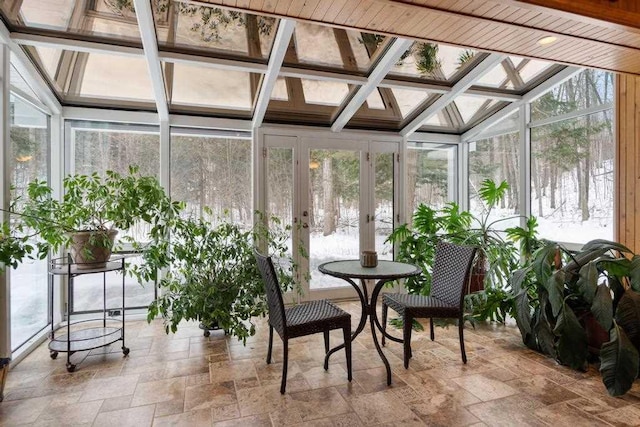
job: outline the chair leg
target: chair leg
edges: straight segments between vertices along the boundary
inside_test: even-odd
[[[351,332],[350,327],[343,327],[343,332],[345,348],[346,359],[348,376],[348,381],[351,382],[352,380],[352,360],[351,337]]]
[[[411,347],[410,340],[411,342],[412,322],[412,317],[405,315],[403,322],[403,335],[404,353],[404,366],[407,370],[409,365],[409,360],[411,357]]]
[[[434,325],[433,318],[430,318],[430,338],[433,342],[435,337],[434,332]]]
[[[385,335],[387,323],[388,310],[388,306],[383,301],[382,308],[382,333],[381,342],[382,346],[385,346],[386,340]]]
[[[325,330],[324,333],[325,354],[326,355],[329,351],[329,330]],[[329,370],[328,369],[328,358],[325,357],[324,366],[325,371]]]
[[[272,357],[273,337],[273,328],[270,324],[269,327],[269,340],[267,357],[266,362],[267,364],[271,364]]]
[[[283,368],[281,384],[281,388],[280,390],[281,394],[285,394],[287,376],[288,358],[288,340],[284,338],[283,343]]]
[[[462,359],[463,363],[466,364],[467,363],[467,359],[465,349],[464,340],[464,336],[463,332],[464,328],[464,321],[462,315],[459,320],[459,336]]]

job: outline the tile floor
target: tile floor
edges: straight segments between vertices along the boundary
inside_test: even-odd
[[[161,323],[132,322],[127,325],[127,344],[131,349],[130,355],[124,359],[118,347],[95,350],[89,354],[75,354],[75,360],[83,359],[75,373],[66,373],[64,354],[51,361],[45,343],[10,372],[5,392],[5,401],[0,404],[0,425],[5,425],[182,426],[269,426],[292,425],[335,426],[410,425],[460,426],[472,425],[505,426],[535,426],[640,425],[640,385],[621,398],[608,397],[594,366],[586,373],[572,371],[524,347],[514,326],[486,325],[466,329],[468,364],[463,366],[460,359],[456,327],[436,328],[436,342],[429,341],[428,333],[414,333],[412,361],[408,370],[403,369],[401,344],[389,343],[385,351],[393,368],[393,386],[386,387],[384,368],[374,348],[368,328],[354,342],[353,359],[354,369],[353,382],[348,384],[343,352],[335,353],[328,371],[323,370],[323,335],[291,340],[287,392],[283,397],[279,392],[282,347],[279,338],[275,340],[273,365],[265,364],[268,329],[261,318],[257,323],[257,333],[245,345],[216,331],[207,339],[195,325],[185,325],[174,335],[166,335]],[[343,307],[352,313],[354,325],[360,315],[357,303],[342,303]],[[337,332],[332,342],[341,342]]]

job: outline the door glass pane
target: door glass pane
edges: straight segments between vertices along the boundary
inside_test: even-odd
[[[393,199],[394,189],[393,182],[394,168],[394,153],[376,153],[374,157],[375,175],[375,251],[377,251],[379,259],[393,260],[393,245],[385,242],[389,235],[393,230]]]
[[[343,280],[323,275],[318,270],[318,266],[322,263],[334,260],[358,258],[360,253],[359,238],[359,209],[360,187],[359,180],[360,164],[358,151],[333,150],[310,150],[309,215],[306,219],[309,225],[310,239],[309,257],[311,280],[311,289],[344,286],[348,284]]]
[[[293,184],[293,173],[294,169],[293,156],[293,150],[290,148],[269,148],[267,155],[267,212],[269,216],[273,215],[281,219],[283,226],[292,226],[293,198],[294,187]],[[292,255],[292,249],[291,240],[288,241],[288,253]]]
[[[36,179],[48,180],[48,159],[49,121],[46,115],[17,97],[11,96],[11,118],[10,139],[11,143],[9,160],[10,174],[10,182],[13,188],[12,197],[25,198],[28,184]],[[11,343],[12,351],[16,349],[49,323],[49,283],[47,269],[47,259],[38,261],[26,260],[15,270],[10,270],[11,320]],[[19,200],[17,210],[21,210]]]

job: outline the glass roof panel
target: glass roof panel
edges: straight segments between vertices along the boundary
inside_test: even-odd
[[[522,62],[519,71],[519,73],[525,85],[541,74],[550,67],[552,63],[544,61],[528,59],[526,63]]]
[[[439,127],[447,127],[447,128],[451,127],[446,118],[445,115],[444,111],[439,111],[438,113],[432,116],[422,123],[422,125],[434,126]]]
[[[132,1],[117,1],[109,0],[87,1],[63,0],[7,0],[0,3],[4,15],[13,26],[43,29],[112,39],[140,44],[140,36]]]
[[[403,119],[409,116],[415,108],[424,102],[430,94],[428,91],[399,88],[391,88],[391,89],[399,108]]]
[[[24,79],[14,66],[15,65],[11,64],[10,77],[10,83],[12,91],[14,88],[35,99],[40,99],[30,86]]]
[[[283,77],[278,77],[275,85],[272,91],[271,95],[271,99],[286,101],[290,100],[289,99],[287,88],[286,79]]]
[[[483,86],[496,88],[509,89],[514,89],[513,82],[508,77],[502,62],[494,67],[491,71],[482,76],[474,85]]]
[[[337,106],[341,105],[343,101],[349,93],[349,86],[345,83],[330,81],[321,81],[317,80],[301,79],[302,86],[306,103],[309,104],[313,104],[333,106]]]
[[[200,67],[178,63],[174,64],[165,64],[165,75],[168,67],[173,67],[173,76],[171,90],[171,105],[193,106],[251,111],[253,104],[252,79],[259,79],[260,75],[247,72],[215,69],[208,67]]]
[[[123,56],[108,54],[79,52],[40,47],[34,48],[28,47],[27,51],[40,66],[45,73],[48,80],[64,99],[84,97],[111,100],[154,102],[154,98],[146,60],[144,57]]]
[[[163,10],[154,14],[155,24],[158,36],[159,46],[167,48],[192,50],[208,53],[218,53],[262,59],[269,57],[277,29],[278,22],[276,18],[255,15],[234,11],[219,7],[180,1],[171,0]]]
[[[459,111],[464,123],[469,123],[472,118],[482,109],[489,108],[491,102],[496,100],[490,100],[486,98],[470,96],[466,96],[462,95],[455,98],[454,102]]]
[[[366,101],[366,103],[368,108],[371,109],[385,110],[386,108],[380,92],[379,89],[377,89],[370,94]]]
[[[297,22],[293,37],[296,54],[290,53],[285,58],[286,63],[313,65],[323,67],[364,73],[370,68],[373,58],[385,41],[385,37],[351,30],[332,28],[327,26]]]
[[[389,74],[418,78],[447,81],[452,80],[455,75],[470,65],[475,57],[477,52],[473,50],[454,47],[445,45],[441,45],[430,43],[414,42],[410,49],[406,52],[403,58],[395,65]]]

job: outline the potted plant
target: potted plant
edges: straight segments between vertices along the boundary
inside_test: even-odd
[[[177,203],[171,201],[155,177],[140,175],[136,166],[131,166],[127,175],[108,170],[103,178],[96,173],[89,175],[69,175],[64,180],[64,195],[61,201],[53,198],[53,191],[45,182],[37,180],[30,183],[27,190],[27,198],[21,203],[22,209],[18,214],[26,227],[36,232],[45,243],[40,249],[46,252],[50,249],[56,251],[61,247],[68,247],[74,262],[78,264],[79,269],[101,268],[109,258],[114,248],[115,237],[119,230],[128,230],[136,223],[147,223],[152,227],[164,227],[177,212],[179,208]],[[131,236],[125,236],[120,241],[134,240]]]
[[[255,333],[255,325],[250,321],[252,317],[264,315],[267,309],[264,288],[253,254],[254,245],[261,244],[273,255],[284,290],[292,290],[294,283],[296,265],[287,253],[287,241],[290,235],[290,228],[281,226],[280,221],[274,217],[269,218],[267,227],[259,214],[259,219],[253,228],[245,230],[241,224],[230,222],[226,217],[218,220],[217,225],[201,217],[177,218],[171,227],[171,240],[167,239],[161,234],[156,234],[143,253],[144,262],[130,271],[142,280],[156,281],[161,291],[159,296],[149,307],[148,322],[159,316],[164,319],[166,332],[175,332],[182,320],[194,320],[199,322],[207,329],[219,328],[243,341]],[[210,215],[212,211],[204,209]],[[159,271],[165,271],[161,277]]]
[[[628,391],[638,375],[640,356],[640,257],[621,244],[604,240],[595,240],[588,243],[578,252],[574,254],[555,242],[548,242],[536,252],[530,264],[514,272],[511,281],[516,321],[526,346],[554,357],[561,363],[576,369],[584,369],[589,359],[589,344],[599,349],[600,369],[605,386],[612,396],[622,395]],[[592,339],[598,335],[598,330],[604,331],[607,342],[596,342]]]

